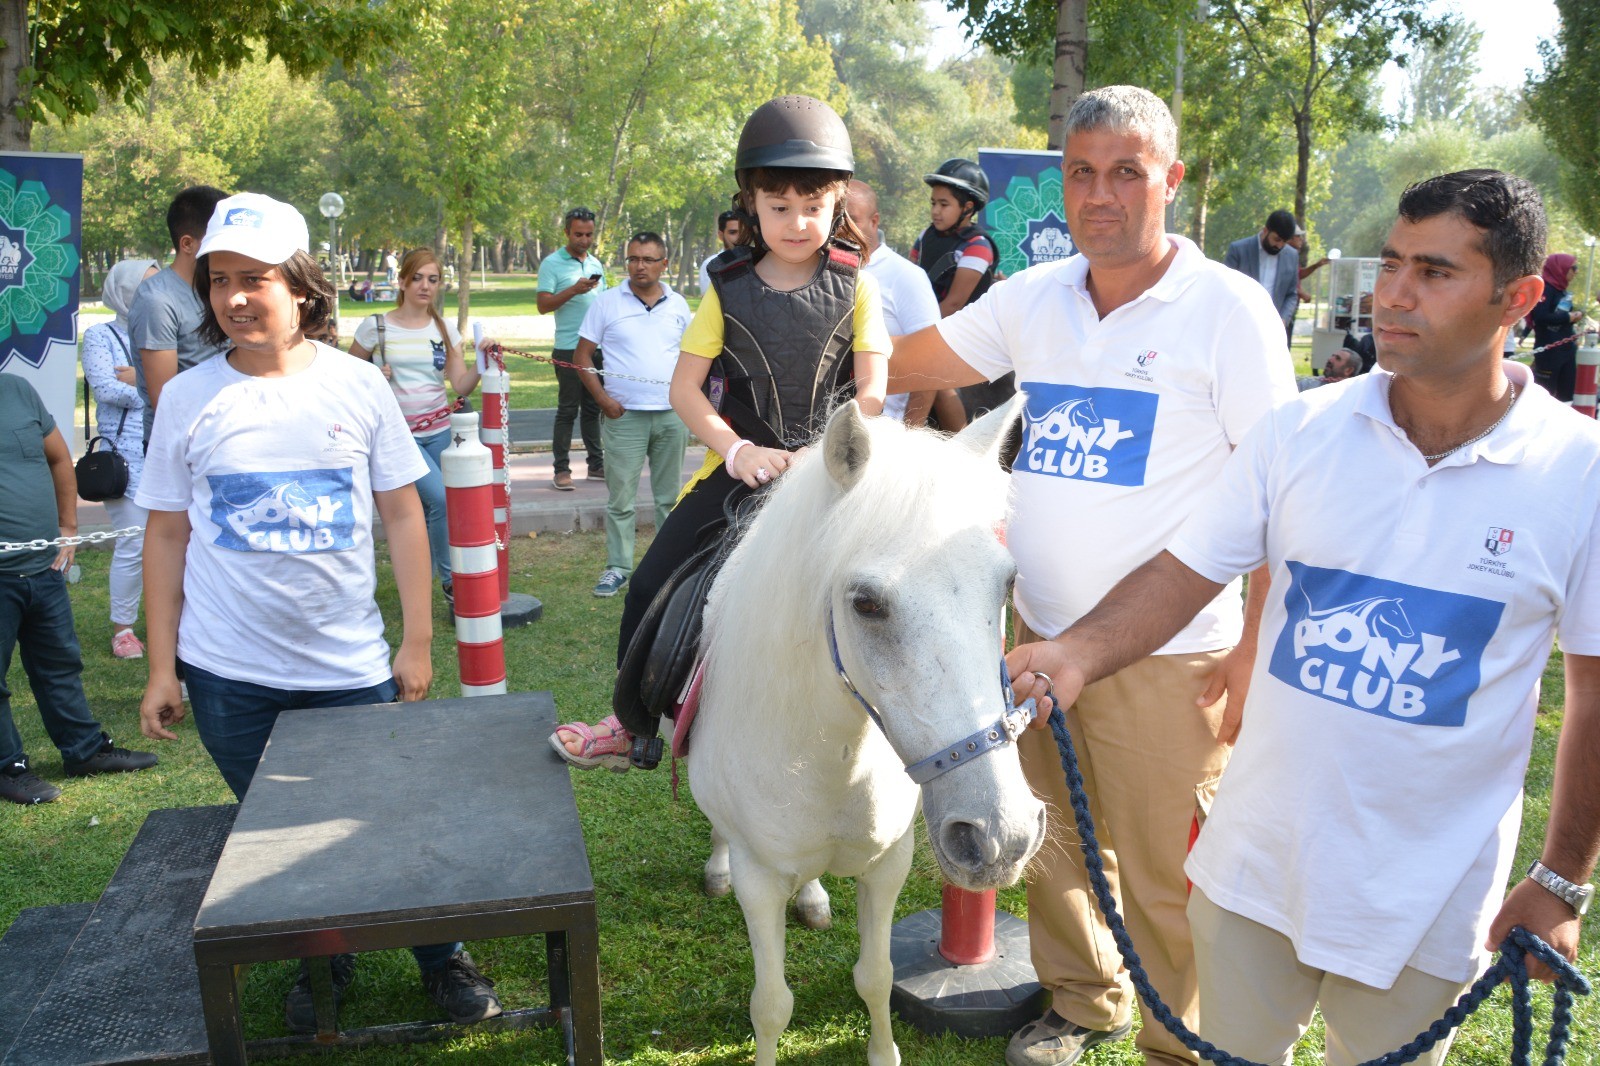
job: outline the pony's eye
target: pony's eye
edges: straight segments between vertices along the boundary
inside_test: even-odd
[[[880,618],[886,615],[887,611],[884,605],[869,594],[864,592],[853,593],[851,604],[853,609],[861,616],[873,618]]]

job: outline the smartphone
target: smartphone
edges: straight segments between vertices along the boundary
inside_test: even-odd
[[[603,273],[597,272],[589,275],[590,280],[598,281],[603,278]]]

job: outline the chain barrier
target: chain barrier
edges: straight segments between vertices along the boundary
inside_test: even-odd
[[[507,347],[498,343],[486,346],[484,350],[489,357],[499,361],[503,370],[503,355],[508,354],[565,368],[593,374],[603,374],[608,377],[655,385],[670,386],[671,380],[654,379],[581,365],[533,352]]]
[[[1570,343],[1574,343],[1580,340],[1582,335],[1575,333],[1573,335],[1530,350],[1527,354],[1532,355],[1536,355],[1544,352]]]
[[[1574,995],[1589,995],[1591,986],[1583,974],[1542,940],[1520,927],[1514,928],[1499,948],[1499,958],[1441,1017],[1407,1044],[1359,1066],[1403,1066],[1432,1049],[1490,997],[1502,982],[1512,985],[1513,1036],[1510,1063],[1514,1066],[1529,1066],[1533,1031],[1533,1013],[1526,959],[1530,954],[1549,967],[1555,977],[1550,1027],[1543,1066],[1561,1066],[1570,1038],[1571,1017]],[[1049,724],[1061,757],[1091,887],[1135,986],[1154,1018],[1190,1050],[1217,1066],[1262,1066],[1218,1048],[1188,1028],[1162,1000],[1152,984],[1122,920],[1108,882],[1074,745],[1059,707],[1052,711]]]
[[[0,554],[19,551],[37,551],[55,547],[75,547],[85,544],[92,544],[139,535],[144,532],[144,527],[134,526],[110,531],[99,531],[81,535],[61,536],[51,539],[41,538],[23,542],[0,542]]]

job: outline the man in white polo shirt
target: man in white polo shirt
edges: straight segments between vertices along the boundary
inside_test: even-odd
[[[599,407],[608,497],[606,515],[607,565],[592,592],[598,597],[612,597],[623,587],[634,568],[637,486],[647,458],[657,527],[665,520],[682,485],[682,464],[689,433],[669,403],[668,385],[677,362],[681,338],[692,316],[686,300],[660,280],[669,260],[665,240],[658,232],[637,232],[626,245],[627,282],[601,293],[588,309],[579,328],[574,363],[591,368],[596,349],[605,351],[607,377],[582,372],[583,384]]]
[[[1526,180],[1477,169],[1433,178],[1408,188],[1384,246],[1373,300],[1379,369],[1312,392],[1268,415],[1239,448],[1208,497],[1168,546],[1056,641],[1017,648],[1010,657],[1020,696],[1044,694],[1043,671],[1064,703],[1080,686],[1168,638],[1232,576],[1266,562],[1273,577],[1243,736],[1186,869],[1195,884],[1189,907],[1201,980],[1201,1035],[1238,1057],[1286,1063],[1319,1004],[1326,1024],[1326,1062],[1342,1066],[1392,1051],[1440,1016],[1484,967],[1486,948],[1519,924],[1573,959],[1600,841],[1600,559],[1600,428],[1533,387],[1529,369],[1501,357],[1502,335],[1540,299],[1545,220],[1538,193]],[[1554,634],[1565,650],[1566,708],[1546,839],[1538,864],[1501,902],[1516,843],[1540,686]],[[1355,483],[1328,468],[1332,454],[1365,475]],[[1442,1044],[1421,1061],[1443,1060]]]
[[[1143,89],[1115,85],[1080,96],[1065,119],[1063,206],[1079,255],[1023,271],[931,329],[895,346],[890,391],[971,384],[1013,371],[1027,400],[1006,539],[1018,563],[1016,639],[1021,643],[1054,636],[1082,616],[1116,581],[1164,547],[1183,519],[1208,496],[1233,447],[1272,406],[1296,395],[1283,330],[1264,290],[1252,280],[1212,262],[1189,240],[1163,232],[1163,213],[1183,178],[1172,117],[1161,100]],[[1219,589],[1187,626],[1150,655],[1086,690],[1066,714],[1080,752],[1115,889],[1157,989],[1192,1026],[1198,1010],[1182,868],[1191,834],[1227,761],[1223,690],[1237,714],[1254,651],[1254,625],[1267,584],[1251,580],[1251,610],[1242,614],[1238,583]],[[1029,926],[1034,968],[1053,998],[1050,1011],[1015,1034],[1006,1052],[1011,1066],[1066,1066],[1090,1047],[1128,1034],[1134,997],[1108,930],[1090,895],[1057,754],[1048,733],[1029,732],[1019,746],[1030,784],[1052,808],[1052,841],[1029,868]],[[1197,1058],[1148,1016],[1137,1042],[1148,1062],[1190,1064]]]
[[[928,274],[879,240],[881,220],[876,193],[863,181],[851,180],[846,201],[846,211],[866,238],[869,257],[865,269],[877,279],[885,324],[893,340],[912,334],[938,323],[942,317]],[[905,419],[909,395],[901,394],[885,398],[883,416],[899,420]],[[924,418],[931,399],[930,393],[923,405]]]

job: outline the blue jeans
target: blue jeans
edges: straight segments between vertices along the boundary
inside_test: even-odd
[[[12,716],[10,693],[4,682],[15,650],[20,643],[22,663],[45,727],[65,762],[82,762],[96,753],[109,739],[90,713],[81,680],[82,663],[65,576],[56,570],[48,569],[30,576],[0,574],[0,765],[9,765],[24,759],[23,743]]]
[[[196,727],[203,743],[234,795],[242,801],[278,716],[282,711],[393,702],[399,693],[392,679],[368,688],[324,691],[282,690],[222,677],[179,661]],[[458,943],[415,947],[411,949],[422,971],[441,969],[462,944]]]
[[[451,581],[445,487],[442,475],[441,458],[450,441],[450,432],[447,428],[437,433],[415,439],[429,471],[415,483],[424,511],[433,568],[443,584]]]

